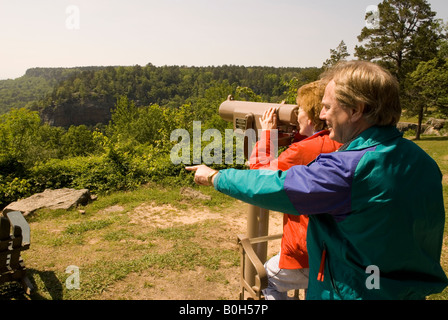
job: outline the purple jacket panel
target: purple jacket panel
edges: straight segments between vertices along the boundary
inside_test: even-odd
[[[300,214],[316,214],[327,213],[333,215],[336,221],[343,221],[351,211],[351,192],[356,168],[360,160],[365,153],[373,148],[369,148],[364,150],[354,151],[343,151],[326,154],[322,154],[313,162],[307,166],[294,166],[288,171],[284,186],[285,191],[293,205]]]

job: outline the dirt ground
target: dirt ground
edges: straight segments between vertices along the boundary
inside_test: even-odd
[[[155,273],[150,271],[129,275],[123,280],[117,282],[102,293],[99,299],[116,299],[120,297],[131,297],[133,299],[168,300],[231,300],[239,299],[240,285],[240,270],[238,266],[233,266],[216,270],[210,270],[202,267],[181,272],[170,270],[165,270]],[[236,239],[238,234],[245,234],[247,230],[247,220],[248,204],[238,202],[224,213],[218,213],[210,209],[197,210],[193,208],[182,212],[170,206],[155,206],[151,204],[143,204],[135,209],[131,216],[131,223],[155,226],[162,228],[172,226],[186,225],[208,220],[218,220],[220,225],[215,244],[210,241],[209,246],[217,246],[237,251],[238,247]],[[280,234],[282,230],[282,214],[275,212],[270,212],[269,225],[269,235]],[[280,240],[269,241],[268,250],[268,257],[276,254],[280,247]]]

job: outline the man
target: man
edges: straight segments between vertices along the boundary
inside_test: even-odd
[[[186,168],[196,170],[195,181],[200,184],[213,185],[219,191],[252,204],[272,210],[292,214],[308,214],[309,218],[307,245],[309,256],[310,274],[307,299],[424,299],[428,295],[442,291],[448,284],[448,280],[440,264],[440,257],[445,217],[440,170],[434,160],[415,144],[402,136],[396,128],[401,112],[398,83],[391,74],[374,63],[359,61],[352,61],[339,64],[322,77],[328,84],[325,90],[321,118],[326,121],[330,131],[330,138],[344,144],[337,152],[321,155],[309,166],[295,166],[286,171],[246,170],[224,170],[217,172],[205,166]]]

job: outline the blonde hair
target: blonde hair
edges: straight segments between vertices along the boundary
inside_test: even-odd
[[[341,105],[350,108],[354,108],[360,103],[364,104],[363,116],[370,124],[379,126],[396,125],[400,119],[401,113],[401,105],[399,97],[399,85],[397,79],[389,72],[380,66],[371,62],[354,60],[341,62],[330,69],[322,75],[322,81],[328,83],[333,80],[335,83],[335,92],[336,98]]]
[[[319,118],[322,107],[322,99],[324,94],[325,88],[324,82],[319,80],[304,85],[298,89],[297,102],[298,106],[302,108],[306,112],[308,117],[312,122],[314,126],[314,131],[319,131],[324,129],[326,125],[325,121],[324,121]]]

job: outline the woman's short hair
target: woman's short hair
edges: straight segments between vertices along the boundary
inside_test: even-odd
[[[360,103],[364,104],[364,118],[372,125],[384,126],[397,124],[401,115],[401,105],[399,95],[399,85],[397,79],[388,71],[377,64],[366,61],[352,60],[354,61],[344,61],[337,64],[334,67],[323,73],[321,77],[324,82],[328,83],[334,79],[336,98],[341,105],[350,108],[354,108]]]
[[[322,101],[325,90],[325,83],[319,80],[307,84],[302,86],[298,89],[297,102],[298,106],[302,108],[306,112],[308,117],[312,122],[314,126],[314,131],[318,131],[323,130],[326,126],[326,122],[319,118],[322,107]]]

